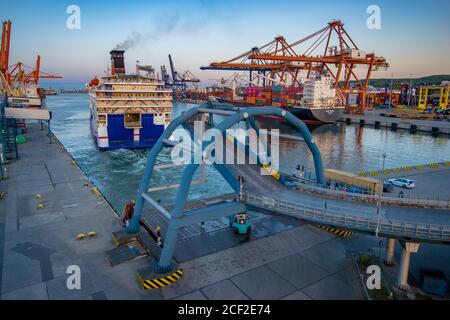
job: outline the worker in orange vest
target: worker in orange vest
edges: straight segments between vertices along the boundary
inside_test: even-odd
[[[125,226],[128,227],[129,223],[129,222],[132,218],[134,210],[135,202],[134,200],[129,200],[131,201],[127,202],[124,208],[124,211],[122,220]]]
[[[156,228],[157,241],[157,245],[161,246],[162,242],[161,233],[161,227],[158,225]]]

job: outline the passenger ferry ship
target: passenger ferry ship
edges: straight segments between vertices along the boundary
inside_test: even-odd
[[[172,107],[172,89],[166,88],[164,82],[156,79],[154,69],[150,66],[136,65],[136,74],[125,74],[124,50],[114,50],[110,51],[111,59],[111,74],[100,79],[95,78],[88,84],[91,116],[91,129],[99,150],[105,150],[121,148],[145,148],[152,147],[161,135],[171,119]]]

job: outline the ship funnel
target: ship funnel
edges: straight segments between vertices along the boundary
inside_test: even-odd
[[[125,74],[124,54],[125,50],[112,50],[111,52],[110,50],[111,60],[111,73],[112,75],[119,74],[117,75],[124,74]]]

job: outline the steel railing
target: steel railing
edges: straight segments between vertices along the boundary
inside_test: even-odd
[[[308,206],[301,205],[245,191],[244,198],[247,204],[277,212],[283,214],[321,224],[368,232],[375,232],[377,225],[377,221],[376,217],[372,217],[360,215],[345,214],[339,213],[324,209],[320,209]],[[448,225],[438,225],[391,220],[381,219],[379,229],[379,233],[381,234],[414,239],[419,240],[446,241],[450,241],[450,218]]]
[[[299,190],[325,195],[335,198],[347,200],[353,200],[371,203],[376,203],[378,199],[378,195],[363,194],[353,193],[325,188],[311,185],[304,184],[300,184],[295,187]],[[450,200],[444,200],[424,199],[407,197],[403,198],[397,197],[382,196],[382,203],[387,205],[410,206],[414,206],[446,209],[450,208]]]

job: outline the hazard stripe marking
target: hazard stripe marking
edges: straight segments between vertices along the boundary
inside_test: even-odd
[[[172,276],[176,278],[177,280],[181,278],[178,274],[174,273]]]
[[[148,280],[147,280],[143,283],[145,284],[147,288],[158,288],[158,285],[154,284],[152,281]]]
[[[152,289],[156,289],[165,287],[179,280],[183,276],[183,272],[180,268],[173,273],[172,274],[162,278],[153,279],[149,280],[143,280],[140,274],[138,272],[137,275],[138,281],[141,287],[142,286],[145,290]]]
[[[174,283],[175,282],[180,278],[176,279],[171,276],[167,276],[166,278],[170,280],[170,281]]]
[[[340,229],[333,228],[331,227],[319,226],[320,228],[337,236],[344,238],[350,237],[354,235],[355,234],[351,231]]]
[[[160,280],[157,279],[154,279],[153,282],[157,284],[158,286],[162,287],[166,286],[162,283],[158,281]]]

